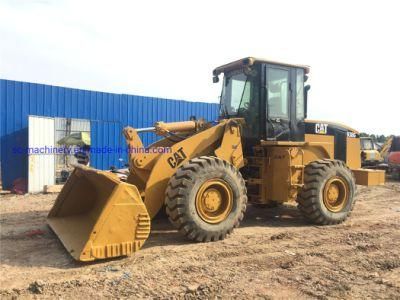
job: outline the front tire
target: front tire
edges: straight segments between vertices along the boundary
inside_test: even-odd
[[[355,194],[355,181],[352,172],[343,161],[337,160],[326,160],[313,161],[305,167],[304,180],[304,185],[297,200],[299,209],[305,218],[313,223],[320,225],[325,225],[338,224],[347,219],[353,209],[355,202],[354,196]]]
[[[240,222],[243,218],[247,202],[245,183],[241,175],[237,169],[226,161],[213,157],[202,156],[191,160],[179,168],[175,174],[170,180],[166,192],[166,212],[172,224],[187,237],[191,240],[202,242],[214,241],[223,239],[232,232],[234,228],[239,226]]]

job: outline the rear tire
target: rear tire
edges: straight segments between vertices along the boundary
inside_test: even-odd
[[[214,241],[223,239],[232,232],[234,228],[239,226],[240,222],[243,218],[247,202],[245,183],[241,175],[237,169],[226,161],[213,157],[202,156],[191,160],[179,168],[175,174],[170,180],[166,192],[166,212],[172,224],[189,239],[200,242]]]
[[[311,163],[305,167],[304,181],[304,185],[297,200],[299,209],[305,218],[313,223],[320,225],[328,225],[341,223],[350,215],[355,203],[354,197],[356,188],[353,174],[343,161],[337,160],[318,160]]]

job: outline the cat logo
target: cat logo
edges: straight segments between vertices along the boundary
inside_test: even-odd
[[[173,152],[173,156],[168,157],[167,160],[168,164],[172,167],[170,168],[175,168],[181,164],[187,157],[185,153],[184,154],[183,149],[181,146],[174,154]]]
[[[327,132],[328,124],[321,123],[317,123],[315,126],[315,133],[320,134],[327,134]]]

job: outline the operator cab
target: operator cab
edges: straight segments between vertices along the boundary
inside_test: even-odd
[[[305,125],[304,121],[307,110],[307,93],[310,87],[304,85],[310,67],[299,65],[295,65],[248,57],[216,68],[213,72],[213,81],[218,83],[220,74],[224,72],[220,105],[220,118],[244,118],[246,122],[244,129],[244,135],[245,141],[252,141],[246,144],[254,145],[253,141],[266,140],[277,141],[304,141]]]
[[[368,150],[375,150],[374,144],[371,138],[366,137],[362,137],[360,140],[361,144],[361,150],[367,151]]]

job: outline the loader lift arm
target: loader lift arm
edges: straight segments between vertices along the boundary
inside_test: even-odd
[[[205,155],[218,157],[228,162],[238,168],[244,166],[241,139],[240,124],[244,121],[240,119],[225,120],[216,125],[205,130],[203,130],[169,146],[170,151],[160,154],[138,154],[130,153],[130,172],[136,176],[129,176],[127,181],[136,185],[138,176],[145,185],[141,185],[144,196],[144,202],[149,213],[152,218],[155,216],[164,203],[164,198],[159,196],[164,194],[169,180],[181,165],[193,158]],[[178,123],[174,123],[170,126],[166,123],[162,123],[166,130],[159,130],[156,122],[155,132],[162,136],[169,131],[180,132],[178,133],[194,131],[199,127],[194,125],[194,121],[182,123],[182,127],[178,126]],[[132,133],[133,139],[126,139],[129,144],[135,146],[136,143],[141,143],[135,135],[133,128],[125,128],[125,137],[127,132]],[[158,147],[161,143],[155,143],[152,147]],[[190,130],[186,130],[189,126]]]

